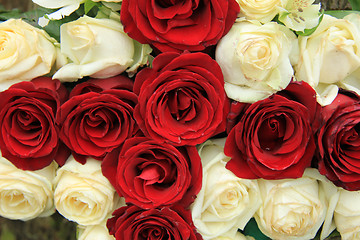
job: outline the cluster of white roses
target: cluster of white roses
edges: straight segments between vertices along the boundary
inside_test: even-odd
[[[203,187],[191,207],[194,224],[204,239],[221,239],[221,237],[232,236],[227,239],[239,240],[252,238],[239,234],[238,229],[243,230],[250,219],[254,217],[260,229],[264,234],[272,239],[289,239],[293,240],[308,239],[313,239],[321,227],[320,239],[325,239],[336,227],[343,239],[356,239],[360,231],[360,191],[347,191],[336,186],[319,173],[317,169],[308,168],[301,179],[268,180],[260,179],[254,180],[242,179],[237,177],[224,167],[230,158],[223,153],[225,139],[214,139],[206,142],[200,146],[199,151],[203,166]]]
[[[137,68],[148,63],[149,54],[152,50],[150,46],[141,44],[134,40],[124,33],[122,24],[118,20],[93,18],[85,16],[73,21],[61,25],[60,36],[61,40],[59,44],[55,39],[51,37],[43,30],[36,28],[20,19],[13,19],[0,23],[0,37],[1,41],[0,62],[0,91],[5,90],[13,84],[22,81],[31,79],[48,74],[62,81],[77,81],[85,76],[89,76],[99,78],[105,78],[117,75],[125,71],[131,76],[137,71]]]
[[[335,99],[339,87],[360,93],[360,16],[356,14],[351,14],[342,19],[338,19],[325,14],[320,20],[320,4],[312,4],[315,0],[270,0],[264,1],[238,0],[241,8],[240,17],[227,35],[220,40],[216,50],[216,59],[222,69],[226,83],[225,88],[228,96],[233,99],[242,102],[252,103],[268,97],[274,93],[285,88],[294,79],[307,82],[316,90],[318,102],[322,105],[328,105]],[[300,34],[296,36],[294,32],[315,27],[321,19],[321,22],[314,32],[309,35]],[[278,18],[284,25],[271,21],[278,13]]]
[[[123,199],[118,196],[110,182],[103,175],[101,171],[101,162],[94,159],[90,159],[83,165],[74,160],[71,155],[64,166],[58,168],[55,162],[48,166],[40,170],[34,171],[26,171],[18,169],[14,165],[4,158],[0,157],[0,215],[6,218],[26,221],[38,217],[46,217],[52,215],[56,210],[67,219],[78,223],[78,240],[91,239],[97,239],[110,240],[114,239],[109,233],[105,223],[115,209],[125,204]]]

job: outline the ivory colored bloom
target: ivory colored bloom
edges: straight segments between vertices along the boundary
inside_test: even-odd
[[[103,221],[102,223],[95,225],[84,226],[82,225],[78,225],[77,230],[77,240],[115,240],[115,239],[111,234],[110,236],[109,231],[107,227],[106,226],[106,221]]]
[[[322,106],[330,104],[335,98],[338,92],[339,87],[355,91],[360,94],[359,72],[360,62],[360,27],[354,24],[360,15],[354,15],[353,18],[338,19],[325,14],[323,19],[314,33],[309,36],[299,36],[299,59],[297,63],[294,67],[297,80],[308,82],[317,92],[317,100]]]
[[[348,191],[340,188],[340,196],[337,204],[335,209],[334,216],[335,224],[337,229],[340,233],[341,239],[345,240],[360,239],[360,191]]]
[[[256,180],[241,179],[237,177],[230,171],[225,168],[226,163],[230,158],[225,156],[223,151],[225,139],[218,140],[210,140],[200,146],[199,153],[203,166],[203,183],[202,188],[191,208],[193,221],[198,231],[202,235],[204,239],[211,239],[222,236],[230,231],[234,228],[238,228],[243,229],[260,205],[261,201],[258,185]]]
[[[315,175],[321,177],[316,169],[307,169],[302,178],[295,179],[275,180],[267,180],[259,179],[259,185],[262,197],[263,203],[255,215],[256,221],[260,229],[264,234],[273,239],[295,240],[302,239],[306,240],[314,238],[317,232],[327,216],[327,203],[325,194],[319,186],[317,178],[312,177]]]
[[[98,19],[84,16],[74,21],[63,24],[60,29],[61,41],[61,52],[72,61],[65,65],[56,72],[53,77],[62,81],[75,81],[84,77],[89,76],[95,78],[106,78],[118,75],[126,70],[130,74],[134,74],[139,66],[147,64],[149,54],[152,50],[149,45],[144,45],[137,42],[124,33],[122,23],[111,19]]]
[[[279,12],[279,7],[284,7],[288,0],[237,0],[238,4],[239,2],[240,10],[239,17],[246,17],[246,19],[253,20],[257,20],[263,23],[270,22]]]
[[[9,219],[26,221],[38,217],[46,217],[52,215],[55,211],[53,200],[53,187],[52,183],[55,176],[56,166],[56,162],[40,170],[34,171],[25,171],[17,168],[7,160],[4,158],[0,157],[0,214],[1,216]]]
[[[286,27],[275,22],[270,22],[263,25],[257,21],[251,21],[239,20],[233,26],[229,33],[221,39],[216,49],[216,60],[220,66],[223,72],[225,83],[225,90],[229,98],[237,101],[251,103],[264,99],[276,92],[285,88],[291,81],[293,74],[293,69],[291,64],[290,57],[293,46],[296,46],[297,42],[296,36]]]
[[[231,229],[227,232],[217,237],[211,239],[213,240],[255,240],[254,238],[250,236],[247,236],[243,235],[236,227],[232,229]]]
[[[55,179],[55,186],[54,199],[56,208],[58,212],[70,221],[74,221],[81,225],[95,225],[100,223],[106,219],[109,214],[113,210],[115,190],[109,182],[103,175],[101,169],[101,162],[94,159],[89,158],[84,165],[78,163],[71,155],[65,164],[65,165],[58,169],[56,178]]]
[[[55,62],[57,57],[57,52],[56,41],[52,38],[44,31],[34,27],[20,19],[11,19],[4,22],[0,23],[0,90],[2,91],[6,89],[11,85],[17,82],[25,80],[30,80],[36,77],[44,75],[49,73]]]

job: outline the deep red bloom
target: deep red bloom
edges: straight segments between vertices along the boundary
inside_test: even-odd
[[[318,161],[318,168],[320,173],[324,175],[336,185],[352,191],[360,190],[360,104],[360,97],[356,94],[349,91],[341,90],[333,102],[329,105],[322,108],[321,115],[322,125],[317,135],[317,143],[318,149],[317,153]]]
[[[230,122],[229,126],[233,125],[232,121],[239,118],[239,122],[231,129],[225,145],[225,154],[231,157],[231,160],[227,163],[226,167],[239,177],[251,179],[258,178],[272,179],[295,178],[301,177],[306,167],[310,167],[315,149],[314,134],[318,125],[317,120],[320,107],[316,101],[315,92],[306,82],[293,82],[284,90],[265,99],[246,106],[233,107],[233,113],[237,111],[243,115],[238,117],[234,116],[229,117]]]
[[[68,152],[62,149],[58,134],[59,130],[55,123],[55,119],[58,114],[58,111],[61,105],[68,97],[68,92],[59,80],[53,80],[47,77],[42,77],[31,80],[18,83],[13,85],[7,90],[0,93],[0,122],[1,128],[0,145],[2,156],[10,161],[17,167],[24,170],[37,170],[47,166],[55,159],[61,166],[68,156]]]
[[[133,116],[133,109],[137,101],[137,96],[132,91],[133,82],[129,78],[122,76],[111,77],[113,78],[101,79],[92,79],[77,85],[70,94],[70,99],[61,106],[59,117],[57,121],[61,128],[60,137],[65,144],[71,149],[75,159],[80,162],[84,163],[87,156],[100,160],[104,158],[106,154],[121,146],[126,139],[133,136],[138,129]]]
[[[228,112],[229,103],[224,90],[224,82],[222,73],[218,64],[206,54],[202,53],[192,53],[186,52],[182,54],[174,53],[164,53],[157,56],[153,62],[153,68],[147,68],[140,71],[136,77],[133,91],[139,95],[139,102],[134,111],[134,116],[140,128],[146,136],[154,139],[160,142],[167,142],[178,146],[185,145],[194,145],[199,144],[211,137],[225,130],[225,119]]]
[[[113,215],[114,216],[107,221],[107,226],[111,235],[115,236],[116,240],[143,239],[150,239],[159,240],[163,239],[180,240],[201,240],[202,238],[200,234],[196,232],[195,226],[193,224],[190,211],[186,210],[180,206],[174,206],[171,208],[166,207],[160,208],[154,208],[147,210],[134,206],[125,206],[114,211]]]
[[[126,202],[137,205],[142,208],[149,208],[179,204],[187,207],[194,201],[196,194],[200,191],[202,182],[202,169],[201,160],[198,154],[196,147],[192,146],[184,147],[175,147],[169,144],[163,143],[144,137],[136,137],[126,140],[117,159],[112,166],[107,164],[108,158],[104,158],[103,171],[104,175],[108,177],[119,194],[124,197]],[[111,179],[114,174],[115,179]],[[117,169],[116,173],[113,169]]]
[[[182,52],[183,50],[196,51],[202,51],[207,47],[216,44],[222,36],[228,32],[233,24],[240,10],[239,5],[235,0],[189,0],[181,1],[159,0],[123,0],[121,10],[121,21],[124,26],[124,31],[132,38],[144,44],[146,43],[150,44],[162,52],[171,51]]]

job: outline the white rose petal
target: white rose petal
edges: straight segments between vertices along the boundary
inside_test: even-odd
[[[288,29],[282,25],[272,22],[263,25],[259,22],[255,21],[250,21],[240,20],[234,24],[229,32],[220,40],[216,49],[216,60],[220,66],[224,75],[226,93],[230,99],[242,102],[252,103],[265,98],[287,87],[293,76],[293,70],[290,57],[293,48],[297,43],[296,36]]]
[[[65,65],[56,72],[53,77],[62,81],[75,81],[86,76],[90,76],[96,78],[108,78],[119,74],[130,68],[129,72],[134,74],[138,67],[148,63],[148,56],[152,49],[147,45],[139,44],[124,33],[123,28],[120,22],[110,19],[97,19],[84,16],[75,21],[66,23],[61,26],[61,52],[71,60],[71,63]]]
[[[81,225],[95,225],[100,223],[112,212],[114,205],[114,200],[115,190],[107,179],[103,175],[101,169],[101,162],[94,159],[89,158],[84,165],[78,163],[71,155],[65,165],[58,169],[56,178],[55,179],[55,190],[54,194],[55,206],[59,213],[69,220],[74,221]]]
[[[236,0],[240,6],[240,10],[239,17],[245,17],[250,20],[258,20],[263,23],[270,22],[279,12],[279,7],[284,7],[287,2],[287,0]]]
[[[288,239],[286,240],[310,239],[314,238],[316,234],[326,217],[327,213],[328,202],[323,191],[319,186],[318,178],[322,176],[314,169],[306,169],[303,177],[296,179],[272,180],[267,180],[259,179],[259,185],[262,197],[263,203],[255,215],[256,221],[260,229],[264,234],[273,239]],[[314,178],[314,173],[317,176]]]
[[[11,19],[0,24],[0,90],[2,91],[6,89],[14,83],[35,78],[49,73],[51,70],[57,58],[57,52],[56,41],[52,38],[44,31],[34,27],[20,19]]]
[[[345,240],[358,239],[360,238],[360,191],[348,191],[340,188],[340,196],[334,212],[334,218],[336,227],[339,232],[341,236],[341,239]]]
[[[10,219],[26,221],[38,217],[46,217],[52,215],[55,211],[55,207],[53,201],[53,187],[52,183],[54,178],[57,165],[54,163],[40,170],[34,171],[26,171],[18,169],[14,165],[4,158],[0,157],[0,216]]]
[[[191,205],[193,221],[197,229],[205,239],[211,239],[221,236],[235,227],[243,229],[260,205],[261,203],[257,181],[253,180],[241,179],[237,177],[230,171],[225,168],[226,162],[230,159],[223,154],[224,143],[224,139],[219,140],[208,141],[200,147],[199,153],[202,160],[203,168],[203,181],[202,188],[192,206]]]
[[[237,228],[232,228],[234,229],[231,229],[227,232],[217,237],[211,239],[213,240],[255,240],[254,238],[250,236],[246,236],[241,233]]]
[[[296,79],[300,81],[305,81],[311,85],[317,92],[317,98],[319,103],[324,106],[330,104],[335,98],[337,94],[336,88],[341,87],[353,90],[360,93],[359,85],[357,79],[360,79],[357,75],[353,75],[360,66],[360,33],[359,28],[355,24],[348,20],[335,18],[328,15],[324,15],[323,19],[314,33],[309,36],[299,36],[299,58],[298,63],[294,66]]]

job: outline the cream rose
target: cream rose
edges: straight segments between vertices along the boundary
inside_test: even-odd
[[[95,225],[84,226],[82,225],[78,225],[77,230],[77,240],[115,240],[115,239],[111,234],[110,236],[109,231],[107,227],[106,226],[106,221],[103,221],[102,223]]]
[[[53,187],[52,183],[55,176],[56,164],[54,163],[40,170],[34,171],[25,171],[17,168],[7,160],[4,158],[0,157],[0,216],[10,219],[26,221],[38,217],[44,217],[52,215],[55,211],[53,200]]]
[[[294,67],[297,80],[308,82],[317,92],[317,100],[322,106],[330,104],[334,100],[337,95],[338,87],[342,87],[351,90],[353,90],[360,94],[360,85],[359,83],[360,77],[352,75],[360,66],[360,33],[359,28],[351,21],[356,21],[356,17],[345,19],[338,19],[325,14],[323,19],[314,33],[309,36],[299,36],[299,58],[298,63]]]
[[[213,240],[255,240],[254,238],[250,236],[246,236],[241,233],[237,228],[232,228],[234,229],[231,229],[227,232],[217,237],[211,239]]]
[[[246,17],[247,19],[254,20],[258,20],[263,23],[270,22],[279,12],[280,7],[284,7],[287,2],[287,0],[237,0],[238,4],[239,2],[240,10],[239,17]]]
[[[36,77],[48,74],[51,70],[57,58],[57,53],[56,40],[52,38],[44,31],[34,27],[20,19],[11,19],[4,22],[0,23],[0,92],[6,89],[11,85],[19,81],[30,80]]]
[[[98,19],[84,16],[74,21],[63,24],[60,29],[61,41],[61,52],[72,61],[61,68],[55,73],[53,77],[62,81],[75,81],[86,76],[90,76],[96,78],[108,78],[119,74],[127,70],[127,73],[134,74],[138,67],[148,63],[149,54],[152,50],[149,45],[144,45],[137,42],[124,33],[122,23],[111,19]]]
[[[242,102],[252,103],[268,97],[274,93],[285,88],[290,82],[293,75],[293,70],[290,59],[291,52],[293,48],[297,43],[297,38],[289,29],[282,25],[272,22],[263,25],[259,22],[253,21],[238,20],[232,27],[230,31],[220,40],[216,49],[216,60],[219,64],[224,74],[225,88],[228,97],[234,100]]]
[[[327,212],[329,202],[326,198],[326,195],[323,188],[319,186],[319,179],[322,178],[316,169],[306,169],[303,177],[296,179],[272,180],[267,180],[259,179],[259,185],[262,197],[263,203],[255,215],[256,221],[260,229],[264,234],[273,239],[285,239],[289,240],[300,239],[313,239],[320,227],[327,218],[331,221],[332,213]],[[329,231],[321,235],[325,238],[332,230],[326,229]]]
[[[338,231],[341,235],[341,239],[345,240],[356,239],[360,239],[360,191],[348,191],[340,188],[340,195],[334,213],[334,218],[336,227]]]
[[[56,208],[60,214],[69,220],[74,221],[81,225],[95,225],[100,223],[105,220],[108,215],[113,211],[115,190],[107,179],[103,175],[101,169],[101,162],[94,159],[89,158],[84,165],[78,163],[71,155],[65,165],[58,169],[55,181],[55,186],[54,199]]]
[[[223,154],[225,139],[208,141],[201,146],[200,145],[199,154],[201,158],[203,166],[203,175],[202,188],[191,207],[192,213],[193,221],[198,231],[202,235],[204,239],[212,239],[222,235],[234,228],[238,228],[243,229],[255,212],[260,207],[261,202],[258,185],[256,180],[241,179],[237,177],[230,171],[225,168],[226,162],[230,159]]]

